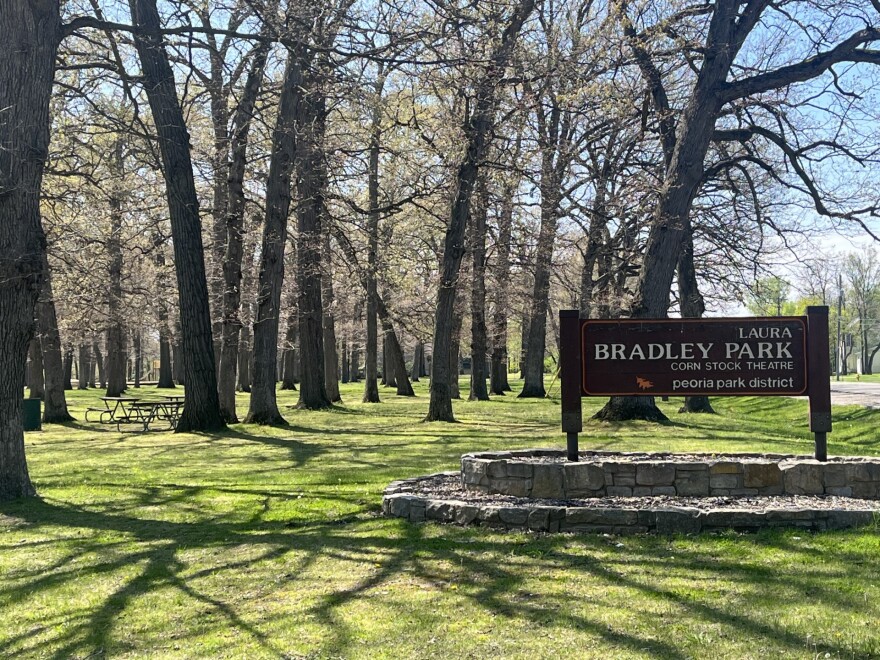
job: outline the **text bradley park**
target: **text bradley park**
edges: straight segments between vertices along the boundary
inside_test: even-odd
[[[588,395],[611,394],[733,394],[802,393],[806,387],[805,360],[805,326],[800,318],[775,319],[754,319],[634,321],[585,321],[582,329],[583,391]]]

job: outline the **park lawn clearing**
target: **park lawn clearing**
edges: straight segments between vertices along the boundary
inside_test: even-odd
[[[221,434],[119,433],[115,427],[77,422],[27,434],[29,467],[42,499],[0,504],[0,655],[11,657],[452,658],[510,657],[645,658],[880,658],[880,535],[877,528],[816,534],[790,530],[677,537],[545,536],[429,524],[417,525],[377,516],[383,488],[392,480],[456,468],[462,452],[563,446],[557,402],[499,397],[489,402],[455,402],[459,424],[421,423],[428,405],[425,384],[416,384],[417,398],[402,398],[383,388],[381,404],[362,404],[360,385],[343,385],[343,404],[331,412],[294,411],[295,393],[279,393],[287,429],[238,424]],[[670,425],[586,423],[580,448],[609,450],[812,453],[806,401],[780,398],[713,399],[718,415],[678,415],[679,399],[661,405],[671,420]],[[880,411],[839,406],[829,440],[829,454],[880,455]],[[99,391],[68,392],[76,418],[98,401]],[[584,400],[586,413],[598,409],[603,400]],[[247,409],[247,395],[239,395],[240,415]]]

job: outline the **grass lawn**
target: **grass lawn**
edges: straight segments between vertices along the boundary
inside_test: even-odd
[[[330,413],[292,411],[293,394],[279,396],[291,426],[278,430],[238,424],[223,434],[118,433],[114,428],[79,422],[27,434],[29,466],[42,499],[0,505],[0,657],[450,658],[880,658],[880,534],[876,529],[816,534],[793,531],[677,537],[543,536],[405,522],[377,517],[382,490],[391,480],[455,468],[466,451],[563,445],[556,403],[503,397],[484,403],[457,402],[458,424],[420,423],[427,406],[426,387],[417,385],[417,399],[400,399],[384,388],[382,405],[360,404],[360,386],[343,386],[344,404]],[[677,402],[662,404],[673,424],[589,424],[581,440],[582,449],[812,452],[805,400],[716,399],[717,416],[676,415]],[[880,411],[837,407],[829,453],[880,455]],[[69,393],[78,419],[101,392]],[[602,401],[584,400],[591,411]]]
[[[880,383],[880,374],[866,374],[858,375],[854,373],[840,376],[840,380],[844,382],[857,382]],[[832,382],[836,379],[836,375],[832,372]]]

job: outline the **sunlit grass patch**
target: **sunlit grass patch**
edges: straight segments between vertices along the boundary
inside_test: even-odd
[[[361,404],[359,385],[343,387],[344,403],[332,412],[294,411],[295,393],[279,394],[290,427],[270,429],[238,424],[222,434],[118,433],[115,428],[77,422],[27,435],[30,470],[42,499],[0,506],[0,648],[4,655],[22,657],[433,657],[759,658],[770,657],[880,657],[880,539],[875,529],[814,535],[795,531],[679,537],[542,536],[435,525],[417,525],[377,517],[382,490],[391,480],[457,468],[462,452],[564,445],[556,402],[500,397],[489,402],[456,402],[457,424],[422,423],[428,396],[422,383],[415,399],[398,398],[385,388],[382,405]],[[670,425],[587,423],[580,444],[585,449],[812,453],[805,401],[788,399],[714,399],[717,415],[679,415],[680,400],[662,404]],[[829,449],[834,454],[880,454],[880,413],[849,407],[836,409]],[[72,392],[74,415],[97,402],[99,392]],[[603,401],[584,400],[586,412],[596,411]]]

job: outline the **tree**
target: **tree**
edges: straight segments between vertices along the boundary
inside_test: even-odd
[[[228,176],[228,195],[225,222],[225,253],[222,260],[223,277],[221,358],[218,381],[221,412],[228,423],[238,422],[235,404],[236,379],[239,360],[239,340],[242,323],[240,312],[243,286],[242,265],[245,254],[244,237],[245,194],[243,184],[245,175],[248,141],[252,118],[263,77],[269,47],[268,42],[260,42],[253,54],[243,92],[234,114],[231,135],[231,159]]]
[[[4,375],[0,382],[0,501],[36,495],[27,470],[21,414],[22,389],[28,344],[33,334],[35,307],[40,290],[43,271],[44,236],[40,223],[39,199],[43,169],[49,142],[49,104],[52,88],[55,56],[61,34],[59,3],[55,0],[8,0],[0,13],[0,34],[4,35],[0,65],[0,213],[0,370]]]
[[[751,314],[758,316],[776,316],[791,315],[795,314],[794,305],[789,299],[791,292],[791,285],[784,279],[777,276],[771,276],[756,281],[748,293],[746,299],[746,305]]]
[[[63,423],[74,419],[68,412],[64,390],[64,367],[62,357],[62,348],[58,325],[48,260],[44,253],[43,258],[43,280],[39,299],[37,305],[37,323],[42,351],[42,358],[45,374],[45,389],[43,419],[43,423]]]
[[[431,396],[426,421],[454,421],[450,377],[453,370],[457,373],[457,365],[450,364],[454,333],[454,312],[458,273],[463,254],[463,242],[473,193],[482,160],[485,156],[495,118],[499,88],[521,28],[534,9],[535,0],[521,0],[516,6],[489,60],[488,66],[476,85],[474,108],[467,121],[465,129],[466,143],[465,154],[457,170],[454,195],[445,237],[441,272],[435,316],[434,344],[430,391]]]
[[[875,250],[870,248],[860,253],[848,254],[843,265],[843,271],[850,288],[848,298],[857,316],[856,321],[859,340],[859,358],[863,374],[871,374],[873,360],[880,347],[880,339],[877,339],[877,329],[880,325],[880,263]]]
[[[132,0],[132,14],[138,30],[135,34],[135,44],[140,58],[145,87],[159,140],[172,230],[179,295],[187,402],[177,426],[177,432],[218,430],[225,427],[219,405],[206,275],[198,204],[189,149],[189,136],[177,96],[174,78],[163,44],[156,0]]]
[[[841,62],[879,62],[880,55],[864,47],[880,38],[880,31],[870,26],[876,12],[865,12],[850,21],[846,12],[834,17],[821,13],[824,8],[817,7],[813,20],[840,20],[853,28],[847,33],[842,29],[816,36],[807,29],[803,36],[814,41],[813,54],[805,58],[794,48],[787,64],[778,67],[779,58],[759,58],[742,67],[738,59],[752,32],[757,32],[766,11],[776,12],[776,6],[768,0],[721,0],[711,5],[686,4],[676,15],[664,17],[660,23],[639,32],[631,21],[625,0],[614,5],[630,49],[648,88],[668,164],[653,213],[631,311],[633,318],[665,317],[669,307],[671,286],[683,245],[692,231],[690,211],[705,177],[705,160],[713,140],[747,140],[757,133],[777,146],[792,160],[785,139],[762,127],[748,124],[742,134],[716,125],[723,116],[749,117],[738,109],[762,103],[761,95],[819,77]],[[649,41],[669,34],[668,24],[695,17],[705,19],[696,26],[701,38],[681,54],[694,72],[681,98],[682,108],[674,109],[661,70],[648,48]],[[605,419],[659,418],[651,397],[614,397],[599,414]],[[765,20],[781,20],[792,27],[805,24],[794,19],[790,9]],[[793,2],[806,11],[814,10],[811,2]],[[777,44],[782,50],[791,45],[791,39]],[[846,36],[834,41],[843,32]]]
[[[272,425],[285,425],[286,421],[278,410],[275,389],[277,378],[277,349],[281,294],[284,272],[284,253],[287,236],[287,222],[291,201],[290,187],[297,145],[294,130],[294,113],[301,94],[304,52],[289,50],[280,96],[276,122],[272,135],[272,150],[266,187],[266,207],[263,231],[256,314],[253,329],[253,364],[250,406],[245,422]]]

